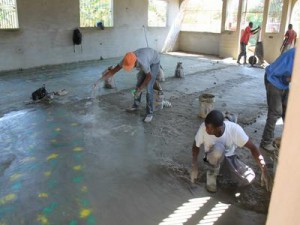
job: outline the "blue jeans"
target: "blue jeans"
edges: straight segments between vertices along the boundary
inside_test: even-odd
[[[285,118],[285,114],[287,105],[288,97],[289,90],[282,90],[277,88],[269,82],[266,78],[266,73],[265,76],[265,85],[266,89],[267,99],[268,110],[267,119],[263,133],[262,139],[260,145],[263,146],[272,143],[274,136],[274,132],[276,123],[279,118],[282,117],[283,121]]]
[[[146,103],[147,101],[146,110],[146,114],[148,115],[152,115],[153,113],[153,97],[154,93],[153,88],[155,82],[158,74],[159,73],[160,63],[158,63],[150,66],[151,72],[151,79],[148,84],[147,86]],[[140,71],[137,75],[137,79],[136,88],[140,87],[141,85],[144,81],[146,77],[146,74],[142,71]],[[137,107],[139,106],[141,101],[142,93],[138,97],[134,99],[134,102],[133,107]]]

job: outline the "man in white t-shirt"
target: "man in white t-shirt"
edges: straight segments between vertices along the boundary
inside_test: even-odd
[[[208,163],[210,167],[207,172],[207,190],[210,192],[216,192],[217,188],[216,179],[220,169],[220,166],[225,157],[229,157],[235,155],[235,149],[238,147],[246,147],[250,150],[253,157],[256,161],[260,167],[262,174],[262,179],[264,186],[265,184],[268,191],[269,185],[265,161],[258,149],[249,138],[242,128],[242,127],[235,123],[228,121],[224,121],[224,116],[222,112],[216,110],[212,110],[206,117],[204,123],[202,123],[195,137],[192,152],[193,159],[192,160],[192,167],[191,180],[194,184],[195,179],[197,179],[198,171],[198,164],[197,160],[201,145],[203,145],[205,153],[204,161]],[[246,179],[244,176],[242,179]]]

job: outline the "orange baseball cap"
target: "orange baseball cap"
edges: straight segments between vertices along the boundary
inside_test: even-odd
[[[128,54],[127,52],[123,59],[123,66],[122,64],[123,69],[127,70],[125,71],[130,71],[134,68],[135,64],[135,63],[137,59],[136,55],[132,52],[128,52]]]

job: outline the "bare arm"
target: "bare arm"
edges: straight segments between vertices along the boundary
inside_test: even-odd
[[[200,148],[197,147],[195,141],[194,141],[192,149],[192,165],[191,178],[191,182],[194,183],[198,176],[198,170],[197,159],[199,154]]]
[[[254,159],[255,159],[259,166],[261,170],[261,185],[265,187],[267,191],[271,191],[272,181],[271,181],[269,176],[267,172],[266,164],[263,157],[260,152],[258,148],[254,145],[252,141],[248,140],[248,141],[245,145],[251,152]]]
[[[193,165],[198,163],[197,162],[197,161],[200,149],[201,148],[197,147],[195,141],[194,141],[192,149],[192,163]]]
[[[253,157],[259,166],[262,172],[262,173],[266,173],[266,164],[263,157],[260,152],[259,150],[254,144],[251,140],[247,140],[249,141],[245,144],[245,148],[246,147],[250,150]]]
[[[106,80],[110,77],[112,77],[115,73],[119,72],[122,68],[119,64],[117,65],[113,68],[114,69],[109,70],[104,74],[102,75],[102,79],[105,80]]]
[[[251,30],[251,33],[254,34],[255,34],[261,29],[259,25],[256,29]]]

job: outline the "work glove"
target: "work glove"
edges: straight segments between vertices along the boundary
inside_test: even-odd
[[[261,186],[266,188],[267,191],[270,192],[272,188],[272,180],[271,178],[266,171],[262,171],[261,176]]]
[[[141,90],[137,89],[136,89],[132,91],[132,93],[135,99],[138,99],[139,98],[141,94]]]
[[[198,177],[198,167],[196,163],[192,165],[191,178],[191,182],[194,183],[195,183],[195,181]]]

